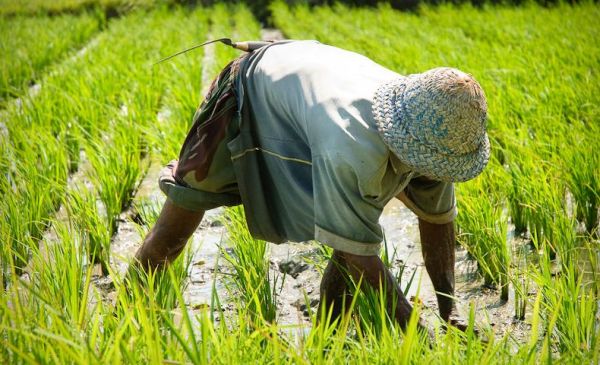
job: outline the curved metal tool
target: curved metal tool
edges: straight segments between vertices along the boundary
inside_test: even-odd
[[[232,47],[243,51],[250,52],[254,51],[273,42],[271,41],[247,41],[243,42],[235,42],[229,45],[233,46]]]
[[[153,66],[168,60],[182,54],[200,47],[213,43],[220,42],[224,44],[243,51],[251,52],[271,43],[271,41],[256,41],[234,42],[228,38],[220,38],[222,39],[211,40],[195,46],[189,48],[176,53],[160,60],[154,63]]]

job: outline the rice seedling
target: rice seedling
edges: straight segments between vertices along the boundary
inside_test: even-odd
[[[531,177],[526,173],[529,171],[527,163],[532,159],[523,159],[519,158],[527,151],[523,148],[519,148],[514,142],[510,146],[505,146],[503,153],[508,172],[510,176],[510,182],[505,185],[505,190],[511,221],[514,226],[515,235],[519,235],[525,233],[528,228],[528,216],[527,212],[528,204],[528,199],[527,188],[530,184],[528,179]]]
[[[5,215],[2,223],[3,241],[6,248],[2,252],[8,256],[3,256],[3,263],[5,276],[4,281],[5,287],[12,270],[18,276],[22,274],[23,270],[27,263],[29,255],[29,248],[34,245],[28,233],[29,221],[19,211],[19,207],[13,199],[9,199],[2,205],[2,211]]]
[[[402,285],[402,279],[404,272],[406,268],[406,264],[402,263],[396,270],[393,266],[394,262],[397,261],[398,254],[396,246],[390,255],[387,239],[384,232],[383,248],[384,248],[381,258],[384,265],[389,269],[397,283],[402,287],[403,286],[402,291],[405,296],[407,296],[410,289],[415,282],[416,275],[418,270],[414,270],[412,274],[406,283]]]
[[[234,270],[233,280],[242,297],[242,301],[246,307],[250,322],[257,326],[264,322],[275,322],[277,306],[275,289],[277,282],[277,277],[271,278],[269,270],[269,261],[266,256],[267,252],[266,242],[253,238],[248,231],[243,210],[239,207],[227,209],[224,218],[224,224],[227,229],[228,237],[231,247],[231,253],[224,250],[224,257],[232,266]]]
[[[378,290],[363,284],[360,279],[357,283],[349,277],[347,285],[353,293],[353,302],[346,304],[350,307],[349,312],[353,314],[357,332],[363,332],[358,335],[367,336],[373,336],[377,337],[384,336],[392,330],[398,330],[394,316],[397,305],[395,296],[390,301],[387,295],[392,290],[387,290],[381,284]],[[419,314],[418,304],[413,310],[413,317]],[[405,330],[409,333],[411,332],[410,321]]]
[[[143,231],[142,233],[146,233],[150,229],[157,220],[161,210],[162,206],[161,202],[152,199],[146,198],[145,199],[134,201],[133,206],[133,210],[134,214],[133,219]]]
[[[126,279],[129,281],[124,284],[128,287],[127,291],[139,291],[132,296],[140,295],[151,301],[156,308],[162,311],[169,311],[179,306],[181,310],[185,310],[185,303],[179,300],[178,296],[182,294],[177,292],[183,291],[186,285],[187,279],[192,261],[192,255],[189,254],[189,250],[186,250],[173,262],[162,270],[146,272],[138,271]],[[173,289],[178,287],[177,291]]]
[[[116,232],[118,215],[130,204],[133,194],[142,175],[142,164],[139,144],[141,140],[139,134],[134,125],[128,125],[118,126],[107,140],[111,141],[91,145],[86,151],[91,167],[91,180],[97,190],[106,210],[107,225],[111,236]]]
[[[84,322],[85,314],[88,309],[88,296],[86,292],[90,289],[91,272],[92,266],[87,264],[85,253],[86,246],[81,235],[71,227],[62,223],[54,222],[53,229],[58,239],[55,243],[48,239],[43,243],[44,253],[34,248],[31,265],[33,269],[29,275],[31,284],[28,288],[31,295],[38,297],[44,302],[55,308],[62,308],[62,314],[64,318],[78,328],[85,326]]]
[[[21,148],[15,155],[19,156],[14,160],[5,161],[10,165],[7,172],[8,178],[4,186],[6,198],[0,203],[0,211],[4,212],[3,217],[3,230],[8,238],[4,242],[13,247],[13,262],[17,273],[21,272],[28,260],[29,250],[41,238],[44,231],[48,226],[47,217],[59,207],[60,195],[63,191],[61,185],[66,179],[65,156],[60,150],[59,142],[53,136],[42,132],[35,137],[35,142]],[[32,130],[18,135],[33,138]],[[38,154],[39,149],[44,152]]]
[[[509,279],[514,291],[514,308],[515,310],[514,317],[519,320],[523,321],[526,317],[527,308],[529,303],[529,294],[532,287],[530,269],[527,257],[527,254],[522,254],[517,257],[515,267],[509,276]]]
[[[501,287],[501,296],[502,300],[508,300],[508,288],[512,253],[507,242],[507,220],[502,211],[502,201],[489,194],[482,184],[475,185],[471,184],[469,190],[461,186],[458,205],[462,212],[457,219],[459,230],[458,240],[477,261],[479,270],[483,276],[485,285]]]
[[[70,192],[67,197],[65,206],[68,212],[69,219],[73,232],[79,234],[81,248],[87,255],[89,262],[93,264],[97,263],[101,265],[102,271],[104,275],[109,275],[110,259],[110,240],[112,235],[106,221],[106,217],[101,214],[95,192],[84,189],[86,187],[81,187]]]
[[[564,163],[564,167],[567,183],[576,205],[575,211],[577,220],[584,222],[586,229],[589,233],[597,233],[597,229],[599,222],[598,211],[600,208],[600,181],[599,177],[600,155],[596,149],[593,142],[588,141],[588,137],[577,135],[573,135],[573,141],[563,148],[566,156]]]
[[[550,269],[552,266],[546,257],[542,257],[540,265],[533,277],[541,292],[542,298],[542,308],[541,315],[547,320],[549,336],[557,340],[552,342],[558,351],[572,361],[583,361],[591,355],[590,351],[597,351],[599,332],[594,319],[598,312],[597,287],[597,281],[587,282],[581,273],[576,260],[566,262],[559,273],[555,273]],[[590,249],[586,254],[597,255],[597,249]]]

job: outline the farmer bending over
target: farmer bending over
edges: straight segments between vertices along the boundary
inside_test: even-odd
[[[194,123],[182,146],[178,161],[171,162],[162,172],[159,183],[168,198],[155,225],[136,254],[137,263],[146,270],[163,266],[177,257],[200,222],[205,211],[216,207],[243,204],[249,229],[254,237],[275,243],[316,240],[335,250],[321,281],[321,306],[333,311],[334,319],[341,314],[344,300],[351,296],[346,279],[347,274],[376,290],[382,287],[386,292],[392,316],[404,327],[413,309],[379,256],[383,234],[378,221],[384,207],[391,199],[398,198],[418,216],[424,262],[437,294],[441,318],[459,328],[452,297],[454,292],[455,236],[453,221],[456,215],[453,182],[470,180],[481,172],[489,159],[489,143],[486,131],[486,101],[480,85],[469,75],[453,68],[436,68],[420,74],[402,76],[358,54],[312,41],[281,41],[262,47],[233,61],[220,73],[194,117]]]

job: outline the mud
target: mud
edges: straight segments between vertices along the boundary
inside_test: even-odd
[[[277,323],[282,326],[303,331],[311,327],[309,312],[317,309],[321,274],[325,264],[317,242],[304,243],[269,244],[270,279],[275,288],[278,308]],[[222,208],[209,211],[188,244],[191,263],[189,270],[189,279],[184,291],[184,300],[191,315],[211,307],[213,287],[222,304],[221,310],[232,311],[234,307],[228,298],[233,290],[225,273],[229,270],[220,252],[227,247],[226,231],[220,222]],[[437,304],[434,290],[424,267],[421,254],[417,218],[398,201],[394,199],[384,210],[381,221],[386,237],[387,251],[391,258],[393,273],[401,273],[401,287],[408,290],[408,297],[411,301],[422,305],[424,319],[434,326],[440,322],[437,316]],[[508,302],[501,301],[499,291],[483,287],[483,281],[478,277],[476,261],[470,259],[465,250],[458,247],[456,254],[456,294],[459,312],[468,319],[469,308],[473,306],[478,326],[482,328],[491,328],[498,337],[510,332],[516,340],[524,340],[530,327],[527,321],[514,320],[514,296],[512,291]],[[142,241],[142,233],[139,227],[132,219],[134,213],[130,210],[124,213],[112,246],[112,267],[121,274],[125,272],[127,265]],[[141,185],[136,199],[151,201],[160,206],[165,199],[155,186],[160,166],[153,166]]]
[[[320,277],[325,264],[318,242],[305,242],[275,245],[269,243],[268,251],[270,266],[269,277],[275,288],[278,308],[277,323],[291,331],[305,332],[310,329],[310,312],[315,310],[318,305]],[[229,297],[233,288],[228,283],[226,273],[228,268],[221,254],[221,249],[227,249],[226,231],[220,220],[223,209],[207,211],[201,224],[190,240],[188,253],[191,257],[188,281],[184,291],[186,310],[192,315],[211,307],[213,290],[218,294],[223,307],[214,309],[233,313],[234,306]],[[394,273],[402,272],[400,284],[403,290],[408,288],[408,298],[413,302],[421,303],[424,310],[423,317],[432,325],[438,324],[436,298],[431,282],[424,269],[420,248],[417,218],[395,198],[386,207],[380,221],[385,233],[385,242]],[[498,337],[508,332],[518,341],[525,340],[530,328],[528,321],[531,310],[531,302],[526,311],[525,321],[515,320],[514,292],[510,291],[509,302],[500,301],[499,291],[484,287],[478,275],[476,262],[470,258],[464,249],[458,247],[456,253],[456,293],[459,311],[467,319],[470,306],[473,306],[478,326],[491,328]],[[111,266],[114,272],[122,277],[141,242],[147,227],[141,226],[136,208],[143,204],[157,214],[165,199],[156,184],[162,164],[153,163],[138,188],[132,207],[121,215],[117,233],[113,238],[111,246]],[[103,277],[98,266],[92,281],[104,300],[114,301],[116,294],[111,284],[114,278]],[[90,184],[85,177],[86,157],[81,154],[82,168],[69,179],[69,186]],[[43,242],[50,244],[56,240],[51,229]],[[63,208],[55,215],[58,220],[67,220],[66,213]],[[526,240],[511,237],[514,245],[526,246]],[[533,289],[529,294],[533,297]]]

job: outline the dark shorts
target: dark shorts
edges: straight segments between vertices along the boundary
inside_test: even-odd
[[[235,80],[239,71],[240,64],[247,55],[243,55],[227,65],[212,83],[204,100],[194,115],[193,124],[182,146],[178,160],[171,161],[161,173],[159,184],[162,191],[177,205],[193,211],[201,211],[210,209],[220,206],[229,206],[241,204],[241,200],[231,158],[231,154],[226,144],[239,133],[239,122],[238,103],[235,88]]]

